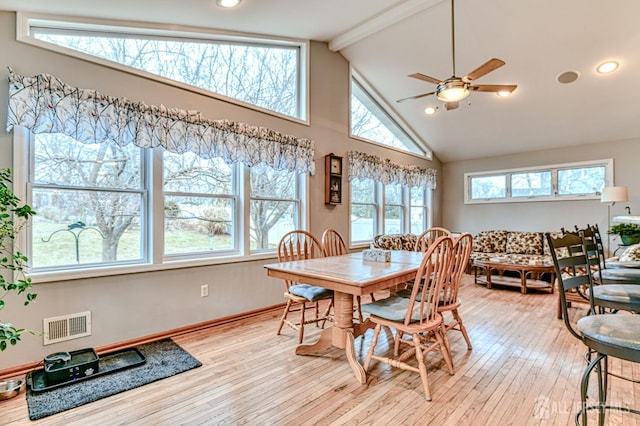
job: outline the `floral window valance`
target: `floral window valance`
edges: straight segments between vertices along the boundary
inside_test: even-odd
[[[356,179],[370,179],[387,184],[393,183],[408,186],[414,186],[425,187],[429,189],[436,189],[436,177],[437,171],[433,169],[427,169],[414,166],[405,166],[394,163],[387,159],[382,159],[376,156],[353,151],[349,151],[348,156],[349,165],[348,174],[349,180]]]
[[[202,117],[199,112],[148,105],[123,98],[115,98],[87,89],[75,88],[48,74],[27,77],[16,74],[9,67],[9,96],[7,126],[8,133],[16,126],[23,126],[35,133],[62,133],[84,143],[101,143],[109,141],[122,145],[131,143],[143,148],[152,148],[160,146],[171,152],[182,153],[191,151],[204,158],[220,157],[229,164],[239,162],[251,166],[265,163],[275,169],[315,173],[314,152],[314,141],[283,134],[266,128],[225,120],[210,120]]]

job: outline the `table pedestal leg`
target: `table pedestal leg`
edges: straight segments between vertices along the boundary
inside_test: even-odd
[[[355,354],[353,312],[353,295],[339,292],[335,292],[334,297],[334,326],[323,330],[318,341],[312,344],[305,344],[299,345],[296,349],[296,355],[308,355],[320,352],[332,346],[345,350],[346,357],[358,381],[363,384],[366,383],[366,374],[363,368],[359,363]],[[369,326],[367,322],[358,325],[356,333],[364,333]]]

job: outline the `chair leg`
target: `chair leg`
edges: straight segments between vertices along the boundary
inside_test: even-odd
[[[466,329],[463,324],[462,320],[459,314],[457,309],[456,309],[452,311],[452,314],[454,318],[458,324],[460,330],[467,344],[468,348],[468,350],[472,350],[472,345]]]
[[[328,317],[330,312],[334,305],[334,300],[335,299],[331,298],[327,308],[324,314],[322,323],[321,327],[323,330],[326,323]]]
[[[365,374],[368,371],[375,347],[377,343],[378,337],[382,327],[381,324],[376,324],[367,355],[364,363],[363,368],[365,370]]]
[[[600,371],[600,364],[605,355],[598,353],[596,357],[592,360],[591,360],[583,374],[581,381],[581,406],[580,410],[576,415],[576,424],[579,424],[580,416],[582,421],[582,426],[587,426],[588,422],[587,411],[588,413],[587,400],[587,396],[590,373],[597,367]],[[599,401],[599,424],[603,426],[604,414],[604,401]],[[601,382],[599,379],[599,387],[601,386]],[[600,392],[600,398],[602,395]]]
[[[316,323],[316,327],[319,327],[319,320],[318,322],[319,316],[319,301],[316,301],[314,304],[314,319],[316,320],[315,325]]]
[[[363,317],[361,309],[361,296],[356,296],[356,308],[358,316],[358,319],[361,325],[363,322]]]
[[[307,307],[306,308],[306,303],[303,302],[301,305],[301,311],[300,322],[298,330],[298,336],[299,344],[301,344],[303,340],[304,332],[305,319],[305,315]]]
[[[403,337],[404,333],[398,330],[397,330],[394,337],[394,348],[393,355],[398,357],[399,353],[400,341]]]
[[[289,299],[287,303],[282,316],[281,317],[279,325],[277,331],[276,335],[280,335],[281,331],[289,312],[291,307],[292,301]]]
[[[418,368],[423,386],[425,394],[425,399],[430,402],[431,400],[430,392],[428,382],[427,371],[422,350],[421,349],[421,340],[419,334],[414,332],[413,337],[413,342],[415,350],[415,354],[418,362]]]
[[[435,339],[439,346],[445,362],[449,369],[450,374],[452,375],[454,374],[454,370],[450,351],[442,327],[441,327],[434,331]]]

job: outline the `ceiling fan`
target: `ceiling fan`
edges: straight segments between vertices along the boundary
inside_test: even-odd
[[[505,62],[496,58],[491,59],[464,77],[457,77],[455,65],[455,37],[454,14],[454,0],[451,0],[451,27],[453,74],[449,79],[442,80],[419,73],[410,74],[409,77],[432,83],[437,85],[436,90],[429,92],[397,100],[397,102],[403,102],[408,100],[417,99],[435,94],[437,98],[445,103],[444,106],[446,110],[451,110],[459,107],[459,102],[467,97],[471,91],[486,92],[490,92],[507,95],[513,92],[517,87],[517,85],[471,85],[473,81],[505,65]]]

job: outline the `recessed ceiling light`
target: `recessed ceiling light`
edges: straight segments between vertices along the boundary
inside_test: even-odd
[[[426,115],[432,115],[437,111],[438,107],[436,106],[437,107],[432,106],[428,106],[424,111]]]
[[[238,6],[241,0],[218,0],[216,1],[219,6],[227,8],[232,8]]]
[[[600,73],[604,74],[606,73],[610,73],[616,70],[619,66],[618,62],[614,61],[608,61],[601,64],[597,67],[597,71]]]

